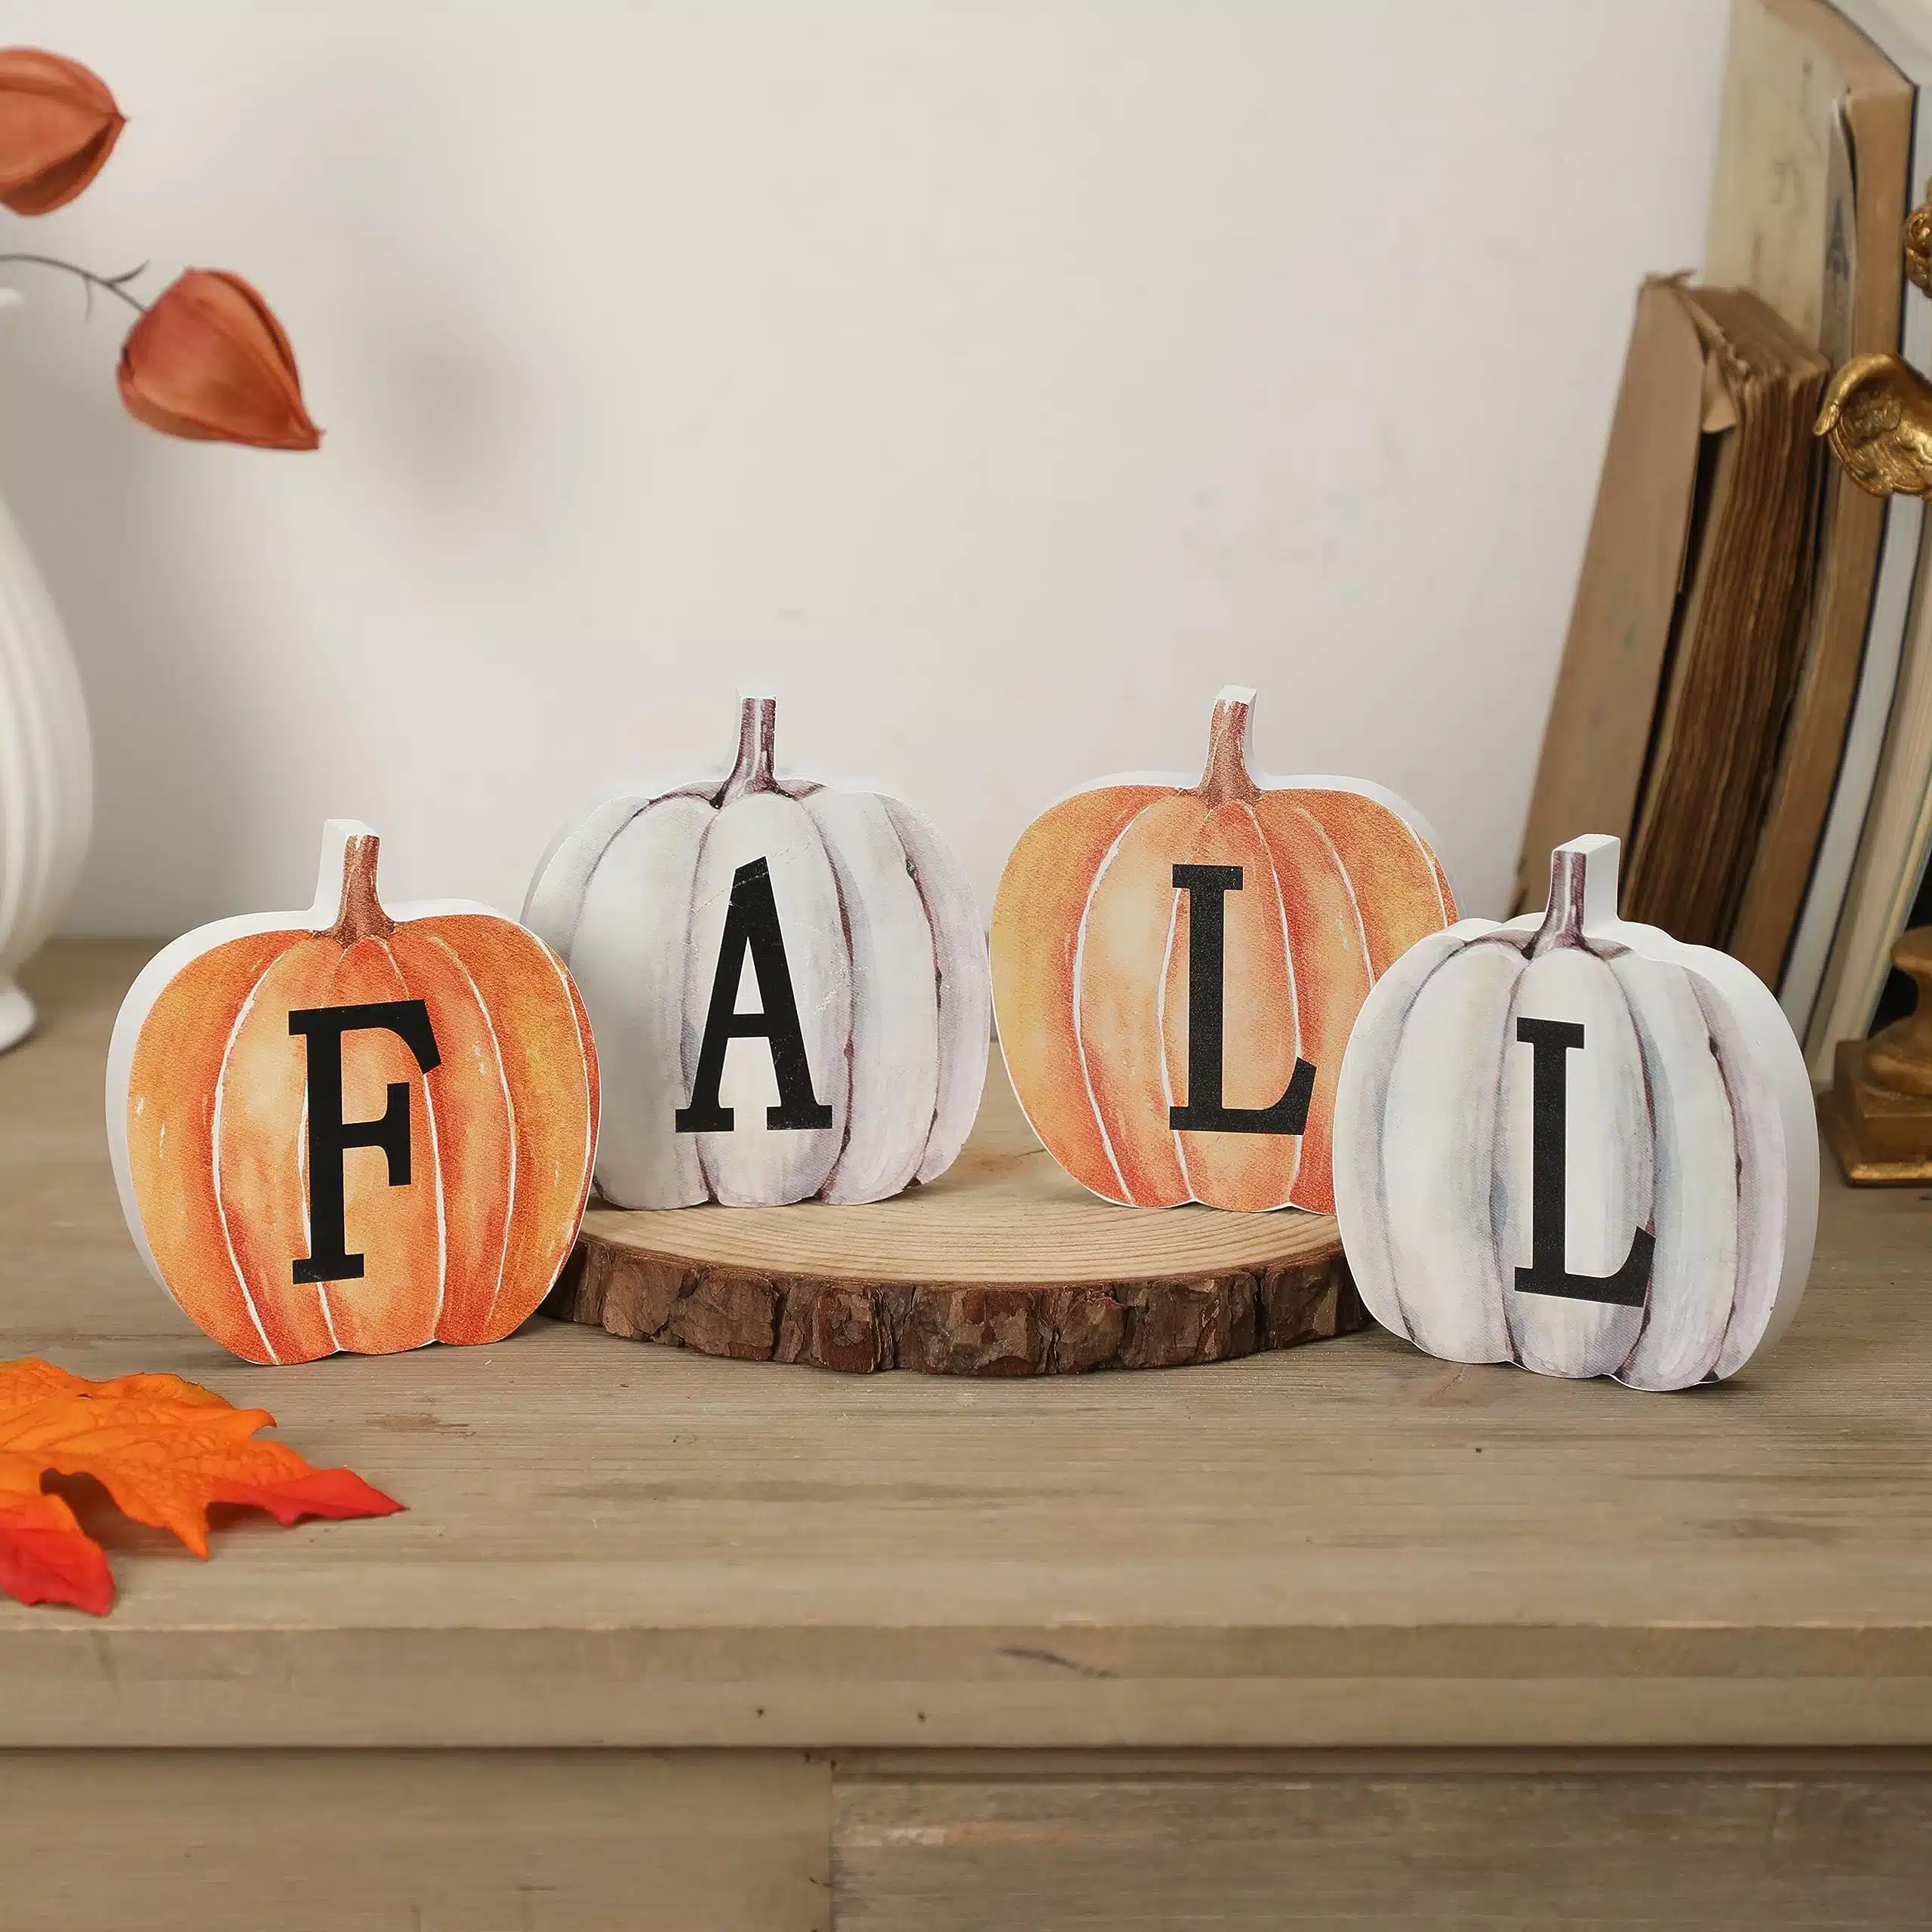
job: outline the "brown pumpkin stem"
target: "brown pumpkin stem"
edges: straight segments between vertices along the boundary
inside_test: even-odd
[[[728,779],[712,802],[720,808],[748,794],[775,789],[775,698],[767,697],[741,697],[739,743],[734,764]]]
[[[345,947],[371,939],[386,940],[395,931],[395,924],[384,911],[377,893],[377,866],[380,840],[375,835],[358,835],[349,838],[345,849],[342,891],[337,919],[327,935]]]
[[[1260,796],[1260,789],[1250,774],[1246,764],[1246,739],[1253,693],[1230,686],[1217,699],[1212,716],[1208,751],[1202,779],[1195,792],[1212,807],[1232,803],[1251,803]]]
[[[1544,919],[1527,949],[1527,956],[1534,959],[1560,946],[1583,946],[1586,868],[1586,854],[1558,848],[1552,853],[1548,904]]]

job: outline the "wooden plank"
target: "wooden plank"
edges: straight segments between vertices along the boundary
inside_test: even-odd
[[[832,1869],[839,1932],[991,1932],[1190,1926],[1272,1932],[1434,1932],[1434,1928],[1643,1926],[1656,1932],[1777,1932],[1777,1928],[1932,1927],[1932,1767],[1803,1763],[1699,1766],[1540,1764],[1518,1758],[1503,1763],[1386,1764],[1337,1771],[1315,1762],[1146,1766],[1136,1776],[1065,1766],[1032,1773],[992,1762],[945,1775],[846,1770],[838,1777]]]
[[[826,1840],[831,1792],[826,1764],[779,1754],[68,1752],[0,1753],[0,1916],[11,1932],[830,1932]]]
[[[48,1033],[0,1062],[0,1312],[8,1352],[45,1353],[86,1375],[165,1367],[272,1410],[312,1460],[349,1464],[410,1506],[384,1522],[223,1527],[208,1565],[97,1512],[122,1593],[107,1621],[0,1602],[0,1743],[429,1745],[1140,1746],[1932,1743],[1932,1245],[1924,1191],[1827,1189],[1814,1287],[1786,1343],[1733,1383],[1670,1398],[1430,1361],[1383,1334],[1164,1375],[955,1383],[898,1374],[857,1379],[645,1348],[542,1319],[500,1346],[256,1371],[194,1334],[140,1268],[115,1210],[102,1140],[99,1069],[115,998],[139,961],[136,949],[74,947],[49,955],[29,974]]]

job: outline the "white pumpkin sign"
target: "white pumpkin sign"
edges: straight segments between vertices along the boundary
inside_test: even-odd
[[[1640,1389],[1674,1389],[1730,1376],[1775,1340],[1790,1321],[1808,1275],[1816,1225],[1818,1156],[1810,1089],[1798,1046],[1770,990],[1734,959],[1617,918],[1617,840],[1592,835],[1556,848],[1548,909],[1503,925],[1472,919],[1420,941],[1388,971],[1364,1004],[1346,1051],[1335,1106],[1335,1192],[1345,1253],[1364,1303],[1379,1321],[1433,1355],[1467,1363],[1509,1361],[1558,1377],[1609,1375]]]
[[[728,775],[653,794],[632,789],[611,797],[561,835],[536,871],[522,915],[568,962],[591,1019],[603,1072],[605,1110],[595,1176],[604,1198],[624,1208],[877,1200],[943,1173],[967,1138],[984,1084],[990,1032],[990,978],[983,925],[963,868],[926,821],[897,798],[777,776],[773,699],[743,699],[737,758]]]

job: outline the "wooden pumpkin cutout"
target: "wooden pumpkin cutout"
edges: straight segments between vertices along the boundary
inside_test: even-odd
[[[244,1359],[269,1364],[502,1338],[535,1312],[570,1254],[587,1198],[598,1114],[598,1067],[586,1017],[563,964],[538,938],[482,905],[450,900],[383,909],[377,888],[377,838],[358,823],[326,824],[315,904],[307,912],[232,918],[195,931],[163,949],[139,976],[119,1011],[108,1057],[107,1122],[115,1176],[130,1229],[152,1273],[203,1331]]]
[[[896,798],[778,776],[774,763],[775,700],[752,696],[741,701],[737,757],[728,774],[654,793],[633,787],[609,798],[558,837],[532,879],[524,918],[566,958],[580,985],[604,1055],[607,1101],[596,1181],[604,1197],[623,1208],[878,1200],[943,1173],[964,1143],[984,1084],[991,1019],[986,943],[971,884],[949,848],[922,817]]]
[[[991,928],[995,998],[1002,1047],[1016,1092],[1035,1131],[1060,1164],[1094,1192],[1116,1202],[1161,1207],[1193,1201],[1239,1210],[1331,1208],[1330,1135],[1334,1088],[1355,1016],[1377,978],[1416,940],[1455,918],[1453,894],[1420,817],[1390,792],[1352,780],[1322,777],[1257,780],[1247,771],[1244,742],[1254,692],[1229,686],[1214,706],[1204,776],[1133,774],[1100,780],[1055,803],[1021,835],[1002,872]]]
[[[1345,1252],[1364,1302],[1377,1320],[1433,1355],[1461,1362],[1509,1361],[1558,1377],[1611,1376],[1641,1389],[1669,1390],[1733,1375],[1787,1327],[1804,1287],[1815,1232],[1818,1161],[1810,1089],[1798,1044],[1771,992],[1737,961],[1617,918],[1617,840],[1592,835],[1556,848],[1547,911],[1501,925],[1473,919],[1420,942],[1382,980],[1363,1007],[1343,1066],[1336,1111],[1336,1192]]]

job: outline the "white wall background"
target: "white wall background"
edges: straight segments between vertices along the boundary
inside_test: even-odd
[[[229,266],[258,283],[291,331],[325,448],[308,457],[169,442],[122,417],[112,381],[122,318],[33,269],[0,269],[33,305],[0,345],[0,483],[64,609],[97,728],[99,829],[72,928],[161,933],[226,912],[306,903],[321,817],[359,815],[383,831],[390,894],[463,894],[510,909],[559,819],[629,771],[724,758],[741,678],[779,689],[782,749],[801,771],[866,772],[922,804],[967,856],[987,903],[1006,848],[1048,798],[1100,772],[1196,761],[1214,691],[1231,679],[1260,685],[1260,763],[1376,777],[1429,814],[1469,909],[1494,912],[1505,897],[1639,275],[1698,260],[1721,73],[1723,0],[8,0],[4,38],[60,49],[98,68],[131,120],[107,171],[74,208],[31,224],[0,213],[0,246],[56,251],[98,268]]]

